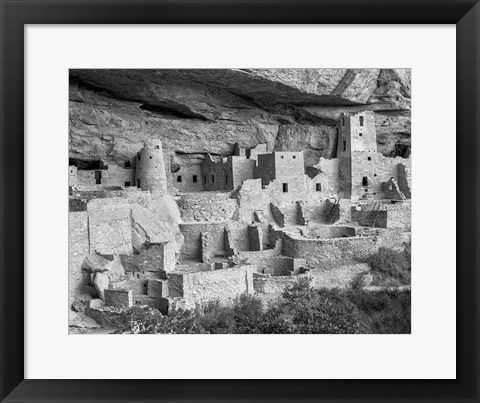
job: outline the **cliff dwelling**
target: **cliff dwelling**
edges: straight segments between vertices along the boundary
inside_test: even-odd
[[[366,292],[379,292],[393,286],[399,292],[409,288],[409,281],[381,283],[369,261],[384,249],[400,254],[410,245],[412,184],[410,145],[405,143],[405,125],[410,124],[409,76],[404,70],[372,69],[353,76],[354,81],[366,76],[373,83],[367,95],[334,91],[338,84],[325,69],[315,70],[315,79],[322,83],[315,91],[304,85],[302,70],[295,71],[296,89],[275,69],[246,72],[239,70],[206,71],[148,70],[70,70],[72,82],[79,83],[75,97],[70,100],[70,157],[68,171],[69,225],[69,300],[71,332],[92,332],[115,328],[123,314],[136,307],[147,307],[165,317],[176,312],[202,312],[213,303],[229,307],[245,295],[257,299],[266,310],[273,299],[282,298],[286,289],[307,280],[312,290],[346,290],[359,287]],[[391,95],[389,113],[375,107],[378,96],[391,81],[400,93]],[[145,90],[146,81],[156,90]],[[387,115],[390,127],[382,127]]]

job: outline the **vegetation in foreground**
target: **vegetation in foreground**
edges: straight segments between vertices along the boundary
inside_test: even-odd
[[[409,245],[405,243],[403,251],[398,251],[382,247],[378,251],[378,252],[372,255],[366,260],[371,268],[371,273],[373,276],[373,285],[389,286],[395,286],[410,285],[411,281],[411,250]]]
[[[164,316],[158,311],[150,308],[137,306],[129,309],[122,316],[121,332],[126,331],[137,333],[188,334],[208,333],[213,334],[297,334],[301,333],[322,334],[397,333],[410,333],[410,291],[390,291],[368,292],[356,289],[342,290],[316,290],[311,287],[309,279],[304,278],[285,290],[280,298],[273,301],[265,308],[257,297],[246,295],[239,296],[232,306],[225,306],[216,301],[195,310],[175,310]]]

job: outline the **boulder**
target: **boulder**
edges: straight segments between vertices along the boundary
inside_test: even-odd
[[[97,272],[92,274],[92,282],[99,296],[103,301],[104,299],[104,290],[108,288],[109,284],[109,280],[108,273],[104,272]]]
[[[94,319],[86,315],[85,313],[81,312],[76,312],[70,311],[69,314],[69,326],[72,327],[80,328],[85,329],[90,329],[99,328],[100,326]]]

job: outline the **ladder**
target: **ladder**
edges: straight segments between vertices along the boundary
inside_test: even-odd
[[[340,201],[340,198],[334,200],[336,201],[333,204],[328,217],[329,224],[332,224],[333,220],[333,213],[336,206],[339,205]]]
[[[372,211],[374,214],[374,218],[372,226],[372,228],[374,228],[377,220],[378,214],[380,210],[380,206],[381,207],[379,203],[375,203],[374,207],[373,207]]]
[[[406,200],[406,198],[404,194],[400,189],[398,184],[396,180],[392,178],[391,180],[390,180],[399,196],[401,200]]]

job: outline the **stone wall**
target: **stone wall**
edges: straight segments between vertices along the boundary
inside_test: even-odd
[[[407,199],[411,199],[411,167],[404,164],[400,162],[397,166],[397,179],[400,190],[404,195]]]
[[[377,236],[352,237],[325,239],[310,239],[299,237],[295,237],[285,234],[283,240],[282,250],[284,255],[297,258],[305,258],[307,267],[314,268],[323,262],[329,262],[337,260],[350,259],[359,259],[367,257],[376,252],[381,245]]]
[[[68,186],[76,186],[77,184],[77,167],[75,166],[69,166],[68,171],[69,172],[68,177]]]
[[[301,228],[301,235],[306,238],[317,239],[315,238],[327,239],[331,238],[352,237],[356,236],[355,228],[343,226],[327,225],[314,225],[307,227]]]
[[[292,276],[272,276],[265,274],[254,273],[253,278],[253,283],[255,292],[259,293],[276,294],[281,294],[285,288],[293,286],[294,284],[302,278],[309,277],[309,275],[307,274]]]
[[[247,158],[233,156],[231,157],[233,189],[237,188],[246,180],[253,178],[253,172],[256,165],[256,160],[246,159]]]
[[[411,203],[407,202],[402,202],[388,205],[388,211],[387,228],[402,228],[403,230],[408,232],[411,231]]]
[[[102,184],[110,186],[120,186],[122,187],[135,186],[135,169],[131,168],[125,168],[114,165],[109,165],[105,173],[102,178]]]
[[[135,169],[131,168],[126,168],[115,165],[108,165],[107,169],[85,170],[78,169],[74,167],[76,171],[76,175],[75,185],[84,186],[101,185],[102,187],[107,186],[118,186],[122,187],[131,186],[135,186],[134,178],[135,176]],[[69,167],[69,180],[73,181],[73,177],[71,173],[72,167]],[[99,179],[99,183],[97,183],[97,176]]]
[[[341,262],[334,262],[330,264],[323,264],[316,268],[308,272],[309,276],[313,279],[312,284],[313,288],[346,288],[351,286],[353,282],[360,273],[368,272],[370,269],[368,264],[351,261],[345,261]]]
[[[77,185],[95,185],[96,183],[95,174],[96,170],[83,170],[77,169]],[[102,177],[103,177],[103,173],[107,171],[105,170],[98,170],[96,171],[101,172]]]
[[[196,165],[185,166],[181,166],[179,170],[172,175],[173,182],[173,186],[179,190],[185,192],[199,192],[203,191],[202,179],[202,174],[200,164],[194,164]]]
[[[230,249],[234,249],[236,251],[251,251],[248,224],[244,222],[240,221],[229,221],[225,226],[227,233],[228,241]]]
[[[137,155],[135,175],[135,185],[143,190],[147,190],[161,194],[167,194],[167,182],[164,159],[164,155],[161,140],[151,140],[147,141],[142,149]]]
[[[89,253],[88,217],[86,212],[70,212],[68,216],[69,222],[68,249],[68,267],[69,275],[68,279],[69,289],[69,305],[71,305],[74,299],[76,294],[80,292],[80,288],[83,283],[83,275],[81,267],[84,259]]]
[[[311,178],[307,176],[307,189],[311,192],[317,192],[316,185],[321,184],[321,191],[324,197],[335,197],[338,193],[340,188],[339,181],[339,161],[337,158],[327,159],[322,157],[314,167],[318,171],[317,175]]]
[[[180,224],[180,230],[184,237],[184,243],[180,251],[180,260],[186,260],[201,261],[201,233],[204,232],[209,233],[215,250],[215,254],[224,253],[225,249],[225,240],[224,242],[225,234],[225,222],[220,222],[218,223],[186,223]]]
[[[232,169],[232,157],[230,157],[214,160],[208,153],[201,165],[203,191],[228,190],[233,190]]]
[[[87,206],[87,211],[89,219],[90,247],[91,252],[96,252],[100,254],[133,254],[132,239],[132,231],[130,217],[131,206],[122,198],[109,198],[107,199],[95,199],[89,202]]]
[[[357,220],[360,225],[370,227],[383,228],[387,228],[387,221],[390,214],[387,210],[371,211],[359,210],[361,211],[356,211],[355,215]]]
[[[259,154],[257,157],[257,165],[254,169],[254,179],[261,179],[261,185],[265,186],[275,179],[276,172],[275,171],[275,156],[274,152],[269,154]]]
[[[231,220],[237,212],[238,207],[235,199],[232,199],[230,192],[204,192],[200,193],[182,193],[177,201],[180,211],[182,220],[185,222],[193,222],[197,221],[202,222],[215,222]]]
[[[246,222],[251,222],[256,220],[255,215],[255,211],[260,212],[267,222],[272,219],[270,211],[270,198],[268,192],[262,190],[261,179],[246,180],[236,194],[237,199],[240,207],[240,219]],[[262,157],[263,154],[258,156]]]
[[[256,267],[244,265],[223,269],[190,273],[172,272],[169,278],[169,297],[184,297],[187,308],[194,308],[196,304],[201,304],[209,301],[218,300],[223,303],[228,303],[243,293],[248,293],[250,294],[254,292],[253,281],[253,273]]]

